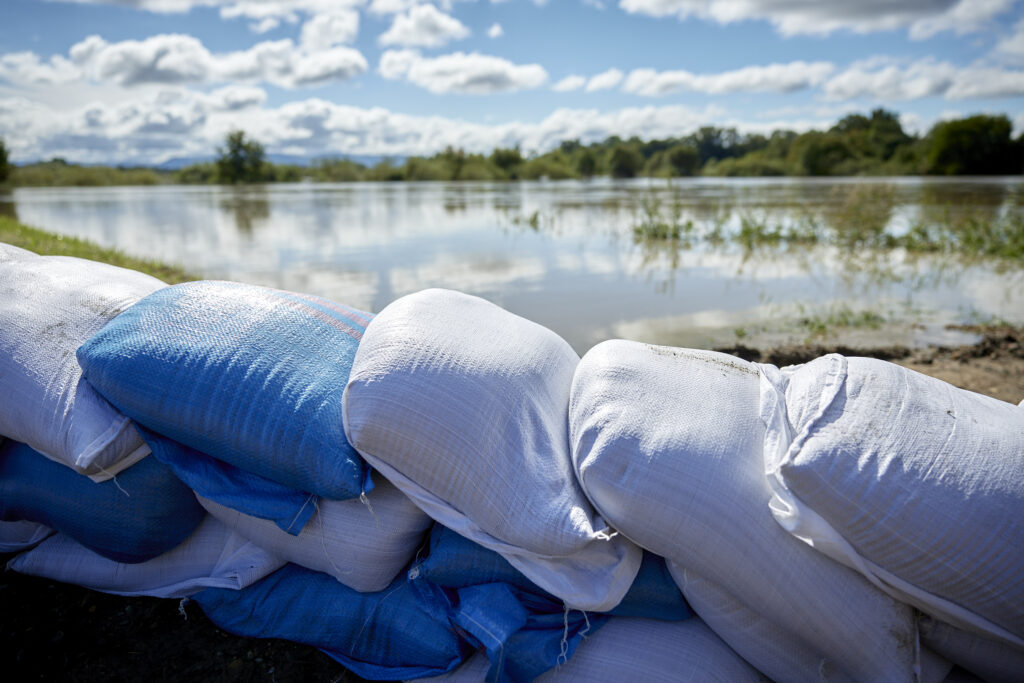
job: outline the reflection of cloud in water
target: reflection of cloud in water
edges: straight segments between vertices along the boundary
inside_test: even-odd
[[[395,268],[390,270],[391,285],[396,297],[430,287],[439,287],[455,289],[480,296],[502,291],[514,283],[534,283],[542,281],[547,271],[542,259],[534,257],[511,257],[489,254],[475,255],[461,255],[441,254],[432,261],[409,268]]]
[[[378,290],[378,274],[371,272],[363,272],[343,271],[324,266],[306,266],[281,272],[280,288],[293,291],[316,293],[333,300],[364,311],[373,312],[374,301]]]
[[[997,274],[989,272],[979,272],[966,283],[963,288],[971,302],[975,313],[983,317],[997,317],[1016,324],[1024,324],[1024,270],[1013,274]]]

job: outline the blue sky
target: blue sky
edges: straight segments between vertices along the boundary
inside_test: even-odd
[[[518,144],[528,152],[548,150],[564,139],[599,140],[611,135],[651,138],[684,135],[702,125],[734,126],[746,132],[827,127],[846,114],[882,106],[898,112],[909,131],[924,132],[939,119],[978,113],[1006,113],[1024,131],[1024,0],[399,0],[4,0],[0,25],[0,133],[16,162],[58,156],[81,162],[158,163],[172,157],[210,155],[229,130],[242,128],[273,152],[316,156],[328,154],[430,154],[451,145],[478,152]]]

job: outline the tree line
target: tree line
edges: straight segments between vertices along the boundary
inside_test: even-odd
[[[577,140],[564,141],[555,149],[539,155],[524,155],[519,148],[497,148],[489,154],[472,153],[450,147],[432,156],[413,156],[400,161],[386,160],[370,167],[345,158],[316,159],[309,167],[268,162],[264,146],[238,129],[227,136],[214,161],[191,165],[172,173],[156,174],[152,169],[119,169],[121,183],[189,182],[189,184],[295,182],[300,181],[420,181],[482,180],[482,181],[588,178],[608,175],[614,178],[707,176],[1002,175],[1024,173],[1024,136],[1013,137],[1012,124],[1006,115],[979,115],[938,122],[924,136],[905,132],[896,113],[878,108],[868,114],[847,114],[828,130],[801,132],[781,130],[768,135],[739,133],[735,128],[702,127],[690,135],[650,141],[614,136],[586,145]],[[44,183],[45,178],[33,178],[33,166],[16,167],[11,170],[11,184],[92,184],[72,177],[69,182]],[[60,160],[35,165],[36,175],[72,174]],[[0,183],[5,177],[6,151],[0,141]]]

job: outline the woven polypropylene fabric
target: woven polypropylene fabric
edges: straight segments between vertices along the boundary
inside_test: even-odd
[[[100,555],[119,562],[134,563],[151,559],[173,548],[190,535],[205,515],[191,490],[178,480],[171,470],[154,458],[148,457],[121,472],[114,480],[96,483],[66,467],[48,459],[24,444],[10,441],[0,447],[0,519],[11,521],[26,520],[40,523],[66,534]]]
[[[63,534],[58,534],[48,539],[32,550],[21,554],[8,563],[8,568],[26,574],[79,585],[94,590],[120,595],[171,598],[187,597],[207,587],[215,587],[238,590],[248,586],[283,566],[285,561],[258,547],[209,515],[183,543],[165,553],[145,562],[134,564],[119,563],[96,554]]]
[[[402,576],[382,591],[374,593],[358,593],[325,574],[289,564],[263,580],[241,591],[210,589],[198,593],[194,598],[209,618],[222,629],[245,637],[280,638],[317,647],[360,676],[377,680],[396,680],[441,674],[459,665],[472,650],[457,634],[446,618],[452,604],[441,590],[423,582],[418,585]]]
[[[763,456],[764,425],[760,413],[760,374],[756,365],[722,354],[612,340],[594,347],[580,362],[573,385],[570,420],[574,460],[582,485],[595,506],[616,528],[642,546],[714,580],[752,610],[770,618],[802,640],[820,658],[834,659],[838,671],[857,680],[909,680],[913,679],[915,630],[910,608],[896,602],[857,573],[825,557],[786,533],[776,522],[768,505],[773,496],[765,475]]]
[[[919,627],[922,643],[961,667],[992,683],[1019,683],[1024,675],[1024,650],[977,634],[964,631],[943,622],[924,616],[919,621]]]
[[[29,255],[0,260],[0,433],[29,445],[51,459],[102,481],[149,453],[130,421],[111,405],[84,380],[74,353],[79,346],[121,311],[165,284],[153,277],[137,272],[77,258]]]
[[[349,438],[366,460],[440,523],[499,553],[536,583],[578,609],[612,609],[627,591],[641,562],[640,550],[621,537],[609,538],[612,530],[596,515],[578,485],[569,459],[566,418],[569,388],[578,357],[568,344],[553,332],[476,297],[436,288],[404,297],[387,306],[370,325],[358,351],[344,399]]]
[[[359,496],[365,483],[365,465],[346,440],[342,418],[342,396],[355,352],[371,315],[318,297],[235,283],[204,281],[173,286],[146,298],[123,313],[79,349],[78,358],[88,380],[111,402],[142,425],[207,454],[280,483],[328,498],[343,499]]]
[[[971,392],[885,361],[831,355],[812,362],[790,373],[784,397],[794,437],[770,466],[795,500],[785,522],[806,527],[794,532],[842,562],[861,569],[897,597],[945,621],[1009,640],[1024,648],[1024,475],[1024,412],[1012,404]],[[821,517],[829,528],[812,532],[800,519],[809,512]],[[849,558],[829,548],[851,547]]]
[[[455,589],[473,585],[492,583],[505,583],[555,601],[556,597],[542,589],[515,568],[499,554],[475,543],[438,524],[431,530],[429,550],[424,558],[416,563],[414,569],[425,579],[442,586]],[[643,617],[668,620],[683,620],[692,615],[663,558],[645,551],[640,569],[628,592],[619,604],[607,614],[615,616]]]
[[[34,546],[55,532],[50,528],[38,523],[21,520],[0,522],[0,552],[18,552]]]
[[[638,618],[617,617],[609,620],[600,630],[586,638],[568,661],[536,678],[537,683],[588,681],[612,682],[625,681],[641,681],[657,683],[753,683],[765,680],[738,656],[698,618],[680,622],[669,622]],[[469,659],[464,665],[449,674],[429,679],[431,683],[477,683],[485,679],[491,664],[484,655],[478,654]]]
[[[415,555],[432,520],[391,484],[384,481],[363,499],[352,499],[344,501],[320,500],[314,515],[297,536],[286,533],[270,521],[248,515],[203,498],[198,500],[213,515],[235,530],[261,547],[294,563],[332,576],[354,590],[368,592],[383,590]]]
[[[316,512],[317,496],[300,491],[221,461],[142,427],[140,432],[152,450],[154,456],[170,468],[176,476],[199,495],[245,514],[272,521],[287,534],[298,535]]]

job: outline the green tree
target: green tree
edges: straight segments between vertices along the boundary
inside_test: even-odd
[[[597,168],[597,161],[589,148],[582,150],[576,162],[576,170],[583,178],[589,178],[596,174]]]
[[[490,158],[490,162],[501,170],[507,178],[514,179],[518,177],[518,169],[524,161],[518,146],[509,149],[498,148],[493,151]]]
[[[623,144],[618,144],[613,148],[609,162],[610,171],[612,176],[618,178],[630,178],[636,176],[638,171],[643,167],[644,163],[643,157],[637,150],[630,146]]]
[[[682,176],[693,176],[697,170],[699,158],[696,148],[683,145],[677,145],[669,149],[667,154],[668,161],[675,175]]]
[[[8,153],[4,141],[0,138],[0,182],[6,181],[10,173],[10,166],[8,158]]]
[[[937,123],[933,128],[926,139],[925,168],[927,173],[944,175],[1017,174],[1022,170],[1020,145],[1011,138],[1012,125],[1007,116],[976,115],[968,118]]]
[[[265,158],[264,148],[258,141],[247,139],[244,132],[239,129],[228,134],[225,140],[225,146],[218,149],[218,156],[216,163],[218,181],[222,183],[240,183],[259,182],[266,179]]]

